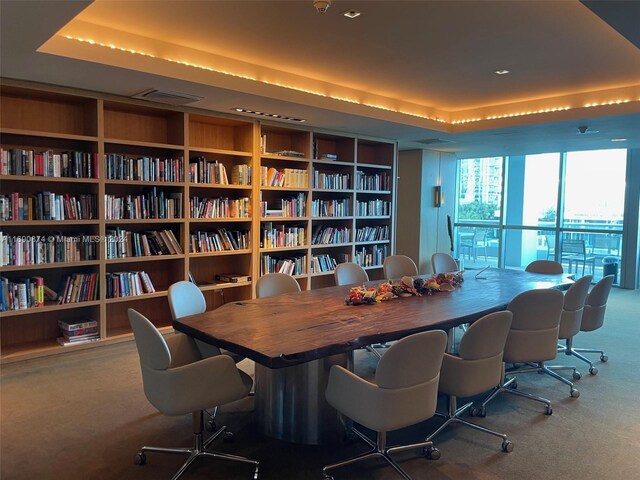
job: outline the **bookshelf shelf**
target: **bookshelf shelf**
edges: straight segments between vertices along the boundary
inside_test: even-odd
[[[393,252],[394,240],[309,245],[317,229],[333,228],[351,231],[347,238],[355,238],[357,228],[387,227],[393,240],[393,216],[359,217],[353,214],[357,200],[395,202],[396,145],[395,141],[324,131],[188,107],[172,107],[108,95],[4,79],[1,85],[0,146],[11,154],[35,163],[5,170],[13,174],[0,176],[0,194],[8,201],[42,197],[43,193],[95,196],[95,218],[87,220],[12,220],[29,215],[11,213],[0,227],[6,238],[59,235],[66,237],[92,236],[96,256],[64,256],[55,258],[97,258],[88,260],[2,267],[2,276],[17,285],[27,278],[43,277],[46,287],[64,289],[65,277],[97,279],[97,300],[59,305],[48,301],[44,307],[0,312],[0,362],[9,362],[98,346],[132,338],[126,310],[135,307],[165,333],[172,330],[166,290],[173,282],[195,278],[210,308],[255,297],[255,284],[264,266],[270,269],[280,262],[293,262],[298,274],[294,275],[303,290],[333,285],[333,271],[311,273],[311,265],[326,261],[353,261],[355,254],[367,256],[376,249]],[[105,237],[144,235],[170,229],[185,253],[106,259]],[[179,218],[110,219],[105,215],[124,201],[141,202],[162,197],[169,200],[165,207],[170,213],[181,203]],[[17,172],[41,172],[40,155],[44,153],[55,156],[70,152],[82,159],[82,174],[96,178],[12,175]],[[99,321],[100,341],[65,347],[58,345],[58,320],[82,322],[90,319]],[[133,272],[144,271],[158,291],[135,296],[106,298],[120,277]],[[274,226],[289,231],[304,229],[305,246],[259,248],[263,230]],[[207,209],[240,204],[249,217],[190,218],[191,202]],[[354,187],[358,170],[368,177],[385,176],[393,180],[388,191],[361,191]],[[231,239],[250,248],[190,253],[193,241],[206,241],[206,248],[220,248],[216,235],[232,235]],[[350,216],[311,217],[313,201],[328,202],[335,199]],[[283,173],[273,184],[308,186],[284,187],[260,186],[264,167]],[[231,273],[249,277],[254,280],[236,283],[215,282],[216,275]],[[301,216],[261,216],[265,212],[301,213]],[[381,266],[370,266],[372,280],[381,275]],[[298,152],[301,156],[278,155],[274,152]],[[312,185],[347,187],[338,189],[316,188]],[[212,183],[225,177],[231,183]]]

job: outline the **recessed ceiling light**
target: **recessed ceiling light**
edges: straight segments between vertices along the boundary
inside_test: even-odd
[[[279,119],[297,122],[301,123],[307,121],[304,119],[296,118],[294,117],[290,117],[278,114],[266,113],[267,112],[256,111],[244,108],[238,107],[230,109],[237,112],[255,115],[265,117],[277,118]]]
[[[504,75],[510,73],[510,71],[505,69],[498,69],[500,70],[496,70],[494,73],[498,75]]]
[[[352,19],[357,17],[361,15],[363,13],[356,10],[349,10],[343,13],[344,16]]]
[[[615,138],[610,140],[613,142],[623,142],[628,140],[625,138]]]

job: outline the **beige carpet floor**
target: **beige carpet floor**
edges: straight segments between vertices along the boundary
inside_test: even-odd
[[[510,455],[500,452],[500,439],[460,426],[451,427],[435,440],[443,455],[439,461],[428,460],[410,451],[396,457],[413,479],[450,479],[479,480],[502,479],[567,479],[578,480],[640,479],[640,365],[640,290],[613,290],[604,329],[577,337],[575,346],[600,346],[607,350],[610,362],[598,364],[599,374],[593,377],[579,364],[584,377],[576,383],[582,395],[577,400],[569,397],[567,387],[544,375],[528,374],[519,380],[519,389],[548,397],[553,401],[554,415],[545,416],[542,405],[504,394],[489,405],[487,417],[476,422],[507,433],[516,446]],[[0,478],[8,480],[63,479],[170,479],[184,459],[179,456],[149,454],[147,466],[134,466],[133,457],[141,445],[186,446],[191,442],[191,417],[167,417],[157,413],[144,397],[137,355],[133,342],[126,343],[3,366],[1,374]],[[320,447],[296,445],[261,437],[255,431],[250,400],[225,408],[218,421],[228,425],[237,438],[235,444],[216,443],[216,449],[259,459],[262,479],[296,480],[321,479],[321,466],[366,450],[358,441]],[[251,479],[252,468],[238,464],[201,460],[184,475],[183,479]],[[395,479],[399,477],[382,463],[374,461],[334,471],[335,479]],[[441,420],[435,419],[390,435],[390,442],[416,441],[435,428]],[[371,371],[374,362],[363,352],[358,367],[363,372]]]

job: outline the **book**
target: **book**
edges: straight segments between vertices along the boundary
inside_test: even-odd
[[[80,322],[74,322],[70,323],[62,320],[58,320],[58,325],[62,330],[72,331],[76,330],[89,328],[98,326],[98,321],[94,320],[88,320]]]
[[[91,342],[100,341],[100,337],[99,336],[95,336],[95,337],[84,338],[80,340],[75,341],[71,341],[67,339],[64,337],[59,337],[56,339],[58,344],[59,344],[64,347],[82,344]]]
[[[248,275],[236,274],[230,274],[218,274],[215,276],[216,280],[220,282],[231,283],[250,282],[252,277]]]

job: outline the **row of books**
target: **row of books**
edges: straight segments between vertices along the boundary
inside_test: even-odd
[[[368,174],[362,171],[357,171],[355,179],[356,179],[355,185],[358,190],[387,191],[391,190],[391,177],[389,173],[385,172],[384,173]]]
[[[389,240],[389,225],[380,225],[378,226],[365,226],[356,230],[356,242],[375,241],[384,241]]]
[[[191,233],[191,253],[200,253],[220,251],[230,251],[250,248],[250,233],[246,231],[232,231],[222,228],[220,228],[215,231],[205,232],[207,231],[199,231]]]
[[[351,189],[351,175],[347,173],[325,173],[316,170],[314,171],[313,184],[313,188],[324,189],[329,189],[334,190],[347,189]]]
[[[229,184],[226,168],[224,164],[217,161],[210,161],[203,157],[199,157],[190,161],[189,168],[189,182],[194,183],[224,185]],[[237,164],[232,166],[231,175],[231,185],[251,185],[251,166],[244,164]]]
[[[74,273],[67,276],[60,291],[61,292],[58,300],[58,304],[66,304],[97,300],[99,292],[97,274],[95,271],[90,273]]]
[[[269,222],[264,222],[261,234],[261,247],[264,248],[290,247],[303,246],[307,244],[305,227],[289,226],[282,225],[275,227]]]
[[[338,160],[338,155],[334,153],[323,152],[319,151],[317,143],[318,142],[314,140],[312,144],[312,158],[318,160],[318,159],[327,160]]]
[[[391,213],[391,202],[379,199],[375,199],[367,201],[356,201],[356,216],[389,216]]]
[[[71,151],[56,152],[49,150],[38,152],[18,148],[6,149],[0,147],[0,175],[11,175],[57,177],[80,178],[98,178],[98,153]]]
[[[231,199],[226,197],[212,198],[196,197],[190,198],[189,211],[191,218],[247,218],[251,216],[251,203],[249,198],[245,197],[237,199]]]
[[[356,249],[353,262],[363,267],[374,266],[381,266],[388,255],[388,245],[373,245],[373,247]]]
[[[321,200],[317,199],[312,201],[311,214],[314,217],[335,217],[350,216],[350,199],[341,199]]]
[[[96,320],[74,321],[65,322],[65,321],[59,319],[58,324],[62,336],[56,339],[60,345],[65,346],[76,345],[93,341],[96,341],[100,339],[99,324]]]
[[[307,170],[301,169],[285,168],[281,170],[271,167],[261,166],[261,186],[274,187],[303,188],[308,188],[309,184],[309,175]]]
[[[328,272],[333,271],[338,263],[336,259],[332,257],[327,254],[312,256],[311,267],[311,273],[315,273]]]
[[[182,249],[172,230],[155,230],[144,232],[133,232],[119,228],[106,230],[106,238],[105,245],[106,259],[110,259],[160,255],[168,255],[183,254]]]
[[[307,259],[306,255],[297,257],[289,257],[285,258],[279,257],[275,257],[266,254],[261,256],[260,270],[260,274],[264,275],[268,273],[286,273],[292,275],[297,275],[306,274],[307,268]]]
[[[96,196],[92,194],[86,194],[72,195],[67,193],[63,194],[58,194],[51,192],[38,192],[32,195],[27,195],[15,192],[0,196],[0,221],[22,221],[43,220],[47,221],[70,220],[91,220],[97,218],[97,207]]]
[[[107,154],[104,156],[105,162],[105,178],[111,180],[141,181],[160,182],[182,182],[184,179],[184,161],[182,157],[178,158],[172,158],[134,157],[118,154]]]
[[[44,281],[43,277],[36,276],[36,277],[17,279],[19,280],[10,280],[5,277],[0,277],[0,311],[13,310],[19,310],[31,308],[44,307],[45,292]]]
[[[284,217],[288,218],[297,217],[302,217],[306,216],[306,196],[304,193],[300,193],[293,197],[283,198],[276,201],[280,204],[275,208],[269,208],[268,201],[260,201],[260,217]]]
[[[6,266],[35,265],[62,262],[73,262],[97,259],[97,247],[96,236],[84,234],[66,235],[61,234],[41,235],[6,235],[0,230],[0,266]]]
[[[226,169],[224,164],[217,161],[210,161],[204,157],[198,157],[190,160],[189,163],[189,181],[192,183],[217,184],[229,184]]]
[[[350,241],[351,233],[351,229],[343,226],[333,227],[327,227],[317,226],[314,231],[312,237],[312,244],[316,245],[327,244],[336,244],[347,243]]]
[[[182,202],[183,197],[181,192],[173,193],[167,193],[162,190],[158,190],[154,187],[143,193],[134,195],[118,196],[108,194],[104,196],[105,208],[105,219],[109,220],[124,219],[169,219],[182,218],[182,213],[183,209]]]
[[[155,289],[149,275],[143,271],[132,271],[128,272],[109,272],[106,276],[106,289],[107,298],[116,298],[134,296],[150,293],[154,293]]]

